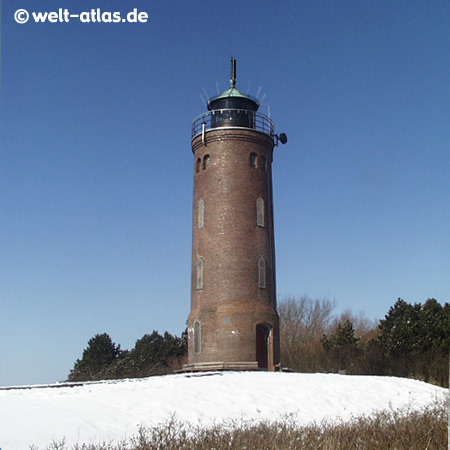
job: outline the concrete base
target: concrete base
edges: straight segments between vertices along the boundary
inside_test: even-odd
[[[213,371],[257,371],[259,370],[257,361],[230,362],[219,361],[217,362],[185,364],[179,372],[190,372]]]

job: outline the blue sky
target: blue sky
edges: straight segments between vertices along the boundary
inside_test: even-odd
[[[189,310],[193,163],[190,145],[191,120],[206,110],[200,97],[228,89],[230,56],[237,58],[237,87],[246,93],[266,95],[260,111],[271,114],[277,132],[286,132],[289,142],[276,149],[273,166],[278,299],[291,295],[334,298],[338,312],[347,308],[380,320],[399,296],[410,302],[423,302],[432,296],[442,303],[450,300],[450,126],[450,3],[446,1],[226,1],[77,1],[26,0],[2,4],[1,49],[1,110],[0,385],[42,383],[64,380],[92,336],[106,331],[121,348],[132,348],[137,339],[155,330],[181,335]],[[35,11],[55,11],[61,7],[76,13],[97,9],[126,13],[134,8],[149,13],[149,23],[15,23],[14,12],[20,8]]]

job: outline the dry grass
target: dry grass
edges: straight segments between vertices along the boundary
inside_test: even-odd
[[[290,449],[311,450],[434,450],[447,450],[448,401],[437,401],[425,410],[419,412],[413,410],[380,412],[368,417],[360,417],[346,423],[323,423],[306,426],[297,426],[294,417],[288,417],[275,423],[263,422],[231,422],[211,427],[196,427],[182,423],[172,418],[162,425],[151,428],[141,428],[136,436],[119,443],[108,443],[92,445],[75,445],[72,450],[241,450],[286,450]],[[67,450],[66,445],[62,442],[50,445],[46,450]]]

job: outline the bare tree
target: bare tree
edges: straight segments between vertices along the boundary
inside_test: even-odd
[[[278,307],[280,319],[281,356],[283,365],[297,371],[310,372],[323,370],[324,352],[320,341],[323,335],[327,333],[332,322],[332,312],[335,307],[335,302],[328,299],[312,299],[306,296],[298,297],[290,296],[281,301]]]

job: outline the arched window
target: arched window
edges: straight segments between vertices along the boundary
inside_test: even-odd
[[[249,163],[250,161],[250,167],[252,168],[256,168],[257,154],[252,152],[251,154],[250,152],[250,158]]]
[[[196,161],[196,173],[199,173],[201,168],[201,158],[198,158]]]
[[[256,202],[256,210],[257,212],[256,216],[257,226],[262,227],[266,226],[265,225],[264,203],[264,200],[260,197],[259,197]]]
[[[201,352],[201,324],[199,321],[195,321],[194,324],[194,330],[193,328],[194,336],[193,342],[194,352],[196,354],[200,354]]]
[[[196,286],[198,290],[201,289],[203,289],[203,281],[204,263],[203,258],[198,258],[196,264],[196,269],[197,273],[196,280]]]
[[[209,168],[210,166],[210,155],[205,155],[203,159],[203,170],[205,170]]]
[[[258,258],[258,284],[259,288],[264,289],[266,288],[266,263],[264,257],[262,257],[262,256]]]
[[[260,170],[265,171],[266,171],[266,158],[265,156],[261,156],[260,159],[260,167],[259,165]]]
[[[204,200],[202,199],[201,198],[198,202],[198,229],[200,229],[204,227]]]

